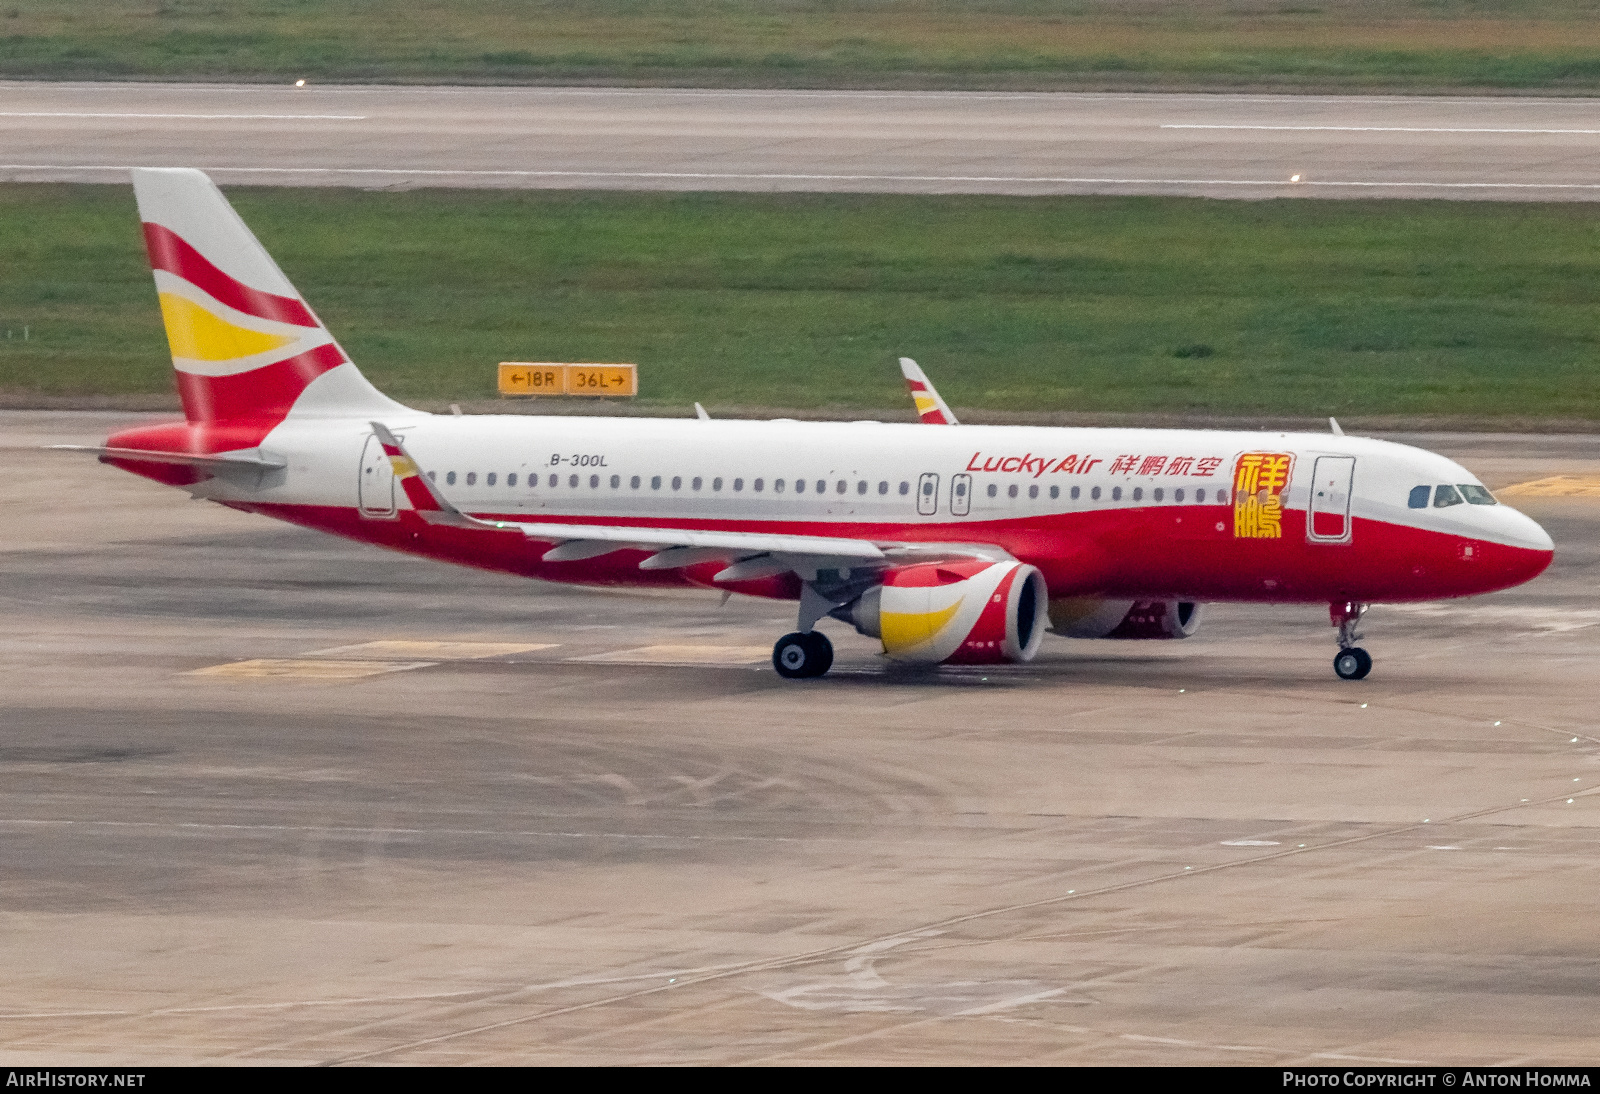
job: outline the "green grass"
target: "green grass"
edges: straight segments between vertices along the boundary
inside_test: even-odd
[[[1600,205],[1290,200],[1263,202],[1091,197],[1040,198],[453,191],[407,192],[250,188],[229,190],[239,210],[376,384],[404,400],[492,398],[497,360],[636,360],[646,403],[887,408],[905,403],[894,357],[917,357],[953,405],[999,409],[1250,414],[1448,415],[1600,419],[1595,348],[1600,340]],[[0,390],[53,395],[131,394],[170,391],[169,365],[129,190],[104,186],[0,185],[0,317]]]
[[[1593,88],[1600,85],[1600,0],[511,0],[0,0],[0,76],[516,82],[587,80],[710,85],[1020,87],[1238,85],[1344,87]]]

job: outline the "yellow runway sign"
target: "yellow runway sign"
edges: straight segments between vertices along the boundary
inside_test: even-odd
[[[633,397],[638,389],[637,365],[629,363],[563,363],[541,362],[503,362],[499,364],[498,384],[500,395],[507,396],[566,395],[588,397]]]

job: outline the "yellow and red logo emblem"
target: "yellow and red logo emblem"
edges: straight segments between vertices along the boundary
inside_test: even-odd
[[[1234,474],[1234,534],[1236,538],[1282,538],[1282,495],[1289,482],[1292,470],[1293,454],[1254,452],[1238,456]]]

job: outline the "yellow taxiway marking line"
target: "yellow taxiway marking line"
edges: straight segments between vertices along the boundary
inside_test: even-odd
[[[658,645],[567,659],[574,662],[633,663],[681,665],[751,664],[768,660],[772,654],[770,648],[765,646],[713,646]]]
[[[254,659],[193,670],[183,675],[237,678],[288,678],[334,680],[352,679],[392,672],[429,667],[437,663],[429,661],[401,662],[395,661],[318,660],[308,659]]]
[[[1600,497],[1600,477],[1589,476],[1581,477],[1559,475],[1517,484],[1496,491],[1497,496],[1506,497]]]
[[[466,660],[502,656],[554,648],[556,643],[514,643],[435,641],[381,640],[314,651],[306,656],[315,657],[342,658],[348,656],[372,660],[406,660],[425,658],[433,661]]]

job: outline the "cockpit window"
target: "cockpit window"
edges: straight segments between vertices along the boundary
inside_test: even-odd
[[[1411,488],[1408,499],[1408,507],[1414,509],[1420,509],[1428,506],[1432,488],[1427,485],[1419,485]]]
[[[1481,485],[1471,484],[1459,484],[1458,488],[1468,503],[1476,505],[1494,505],[1498,502],[1489,491]]]
[[[1454,486],[1446,484],[1436,485],[1433,504],[1437,509],[1462,504],[1463,499]]]

